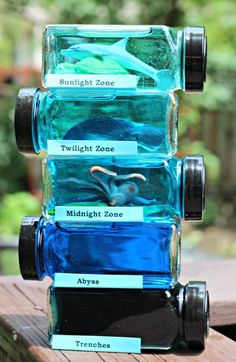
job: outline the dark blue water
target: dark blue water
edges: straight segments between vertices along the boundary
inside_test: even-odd
[[[121,274],[144,275],[144,288],[161,288],[165,289],[174,284],[176,280],[178,271],[178,261],[179,225],[172,222],[148,223],[112,223],[99,229],[89,229],[71,228],[65,229],[52,223],[45,221],[43,227],[43,248],[44,274],[53,277],[55,272],[64,273]]]

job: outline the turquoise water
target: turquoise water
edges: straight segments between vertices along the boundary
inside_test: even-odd
[[[159,92],[155,93],[147,92],[140,93],[139,95],[127,96],[107,97],[99,99],[95,98],[88,100],[82,98],[75,101],[70,100],[64,101],[51,97],[45,92],[38,91],[34,97],[33,117],[34,121],[32,127],[34,146],[36,152],[48,149],[47,141],[52,140],[107,141],[137,141],[138,153],[142,153],[154,155],[171,155],[175,153],[177,148],[178,104],[178,98],[172,94],[167,92]]]
[[[143,212],[144,221],[148,221],[181,215],[182,206],[181,201],[181,172],[182,160],[177,158],[161,159],[151,162],[129,158],[122,159],[114,158],[87,158],[69,157],[65,158],[55,157],[47,157],[44,163],[43,172],[43,210],[46,217],[54,220],[56,206],[96,207],[97,210],[103,207],[108,207],[112,212],[112,207],[129,207],[131,214],[134,206],[142,208]],[[78,217],[77,222],[81,222]]]
[[[104,81],[103,75],[110,75],[109,82],[112,83],[114,76],[121,75],[126,77],[130,75],[136,76],[134,89],[150,89],[169,90],[184,89],[184,69],[185,63],[183,58],[184,54],[183,47],[184,31],[164,26],[112,26],[50,25],[45,28],[43,40],[43,85],[58,96],[75,97],[81,90],[83,94],[85,87],[88,92],[92,92],[97,88],[101,92],[117,93],[126,91],[130,92],[129,80],[118,88],[115,83],[113,90],[106,85],[93,88],[97,80]],[[80,76],[89,75],[95,75],[93,86],[89,85],[90,80]],[[52,82],[50,76],[55,74],[59,75],[57,83]]]

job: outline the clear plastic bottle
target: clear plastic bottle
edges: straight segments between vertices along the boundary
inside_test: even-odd
[[[65,349],[65,344],[68,340],[68,349],[81,350],[101,350],[99,343],[101,337],[126,337],[140,338],[141,349],[162,349],[167,350],[183,342],[194,348],[204,348],[205,338],[208,334],[209,322],[209,307],[208,294],[205,282],[190,282],[184,286],[178,284],[173,288],[165,290],[140,290],[61,288],[50,287],[48,295],[49,325],[49,335],[52,348]],[[114,353],[113,344],[114,339],[111,338],[109,346],[105,345],[102,351]],[[85,335],[87,345],[80,343]],[[60,336],[61,344],[57,344],[58,336]],[[96,338],[90,340],[90,336],[96,336]],[[90,348],[90,342],[95,343]],[[126,346],[123,341],[121,347]],[[119,352],[125,351],[120,348]]]
[[[101,227],[101,223],[112,222],[149,222],[182,216],[186,219],[201,220],[204,207],[204,192],[205,172],[203,156],[194,156],[188,156],[183,159],[172,157],[168,159],[157,159],[151,162],[144,159],[102,157],[98,158],[68,157],[46,157],[43,168],[43,213],[45,217],[62,223],[67,222],[76,222],[81,226],[90,223],[95,227]]]
[[[180,89],[187,91],[202,91],[206,73],[206,39],[204,27],[187,27],[181,30],[164,26],[149,25],[143,26],[109,25],[48,25],[45,29],[43,39],[43,71],[42,82],[45,88],[49,89],[55,96],[71,98],[76,97],[83,93],[88,94],[129,94],[141,89],[175,90]]]
[[[109,145],[115,149],[110,154],[114,156],[121,154],[130,156],[130,150],[132,146],[132,154],[145,154],[151,157],[172,155],[176,152],[177,144],[178,108],[178,97],[170,92],[148,92],[144,91],[139,94],[120,96],[97,98],[73,100],[59,100],[36,88],[26,88],[20,90],[18,95],[15,113],[15,130],[17,145],[20,152],[27,153],[38,153],[43,150],[60,155],[76,155],[80,153],[71,150],[73,145],[79,145],[94,146],[94,156],[100,156],[101,152],[96,151],[95,144],[103,148]]]
[[[24,279],[43,279],[46,275],[54,279],[56,273],[91,274],[103,274],[110,275],[111,280],[113,275],[143,275],[143,288],[155,288],[166,289],[177,283],[180,265],[180,220],[176,219],[154,223],[112,223],[95,229],[89,226],[82,228],[78,226],[70,227],[62,227],[56,223],[50,222],[42,217],[25,217],[22,222],[19,239],[19,257],[21,273]]]

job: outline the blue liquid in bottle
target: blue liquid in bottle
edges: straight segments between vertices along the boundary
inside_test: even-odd
[[[99,94],[111,95],[121,94],[126,95],[143,89],[156,90],[172,90],[182,89],[188,91],[201,91],[205,80],[206,62],[206,40],[204,28],[200,27],[190,27],[180,30],[163,26],[155,26],[149,25],[143,26],[105,25],[48,25],[45,29],[43,39],[43,75],[42,79],[44,87],[50,90],[55,96],[69,99],[78,97],[82,94],[87,97]]]
[[[67,228],[59,226],[58,223],[49,222],[45,218],[27,217],[22,222],[19,247],[21,272],[25,279],[41,279],[47,275],[54,279],[55,273],[72,273],[122,275],[143,275],[143,287],[166,289],[173,285],[177,282],[180,265],[180,219],[165,220],[161,222],[143,223],[120,223],[100,224],[100,228],[95,228],[88,226],[81,229],[79,225]]]
[[[51,219],[59,222],[74,221],[80,223],[87,222],[96,223],[96,221],[102,222],[106,222],[106,215],[102,211],[107,210],[112,213],[115,212],[129,211],[132,215],[132,209],[142,213],[142,221],[149,221],[171,217],[178,216],[182,214],[181,186],[182,160],[177,158],[163,159],[157,159],[155,163],[146,161],[140,158],[136,159],[129,158],[121,159],[108,157],[98,158],[89,158],[69,157],[65,158],[48,156],[44,162],[43,173],[43,186],[44,216]],[[82,210],[88,210],[83,207],[90,207],[89,211],[99,212],[103,213],[97,219],[91,214],[82,215]],[[57,212],[64,209],[65,217],[61,217]],[[128,221],[124,218],[112,219],[112,221]],[[141,221],[135,218],[131,221]],[[70,214],[75,217],[69,218]],[[71,214],[70,210],[74,210]]]
[[[89,148],[96,140],[98,146],[104,147],[108,141],[115,147],[118,141],[124,156],[126,151],[133,143],[138,154],[144,154],[150,158],[172,155],[176,152],[177,147],[178,103],[178,97],[170,92],[150,92],[144,91],[138,94],[124,96],[93,98],[89,99],[83,98],[76,100],[59,100],[45,92],[32,88],[20,89],[18,96],[15,114],[15,129],[17,145],[20,151],[24,153],[38,153],[43,150],[63,156],[72,155],[72,146],[83,143]],[[101,156],[101,152],[94,151],[95,156]],[[82,153],[74,151],[74,155],[81,155]],[[116,149],[112,155],[117,155]]]

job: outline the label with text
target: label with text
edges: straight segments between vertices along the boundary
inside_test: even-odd
[[[72,221],[81,222],[143,222],[143,207],[134,207],[136,206],[128,207],[111,207],[75,206],[55,206],[55,221],[62,222]]]
[[[111,89],[127,89],[136,88],[137,84],[137,76],[133,75],[115,75],[109,74],[105,75],[99,74],[96,75],[92,74],[48,74],[46,78],[46,86],[49,88],[62,88],[68,87],[85,88],[89,88],[104,89],[102,88]]]
[[[107,156],[130,156],[137,155],[137,141],[89,141],[83,140],[79,141],[75,140],[47,140],[48,148],[48,155],[57,156],[71,156],[75,155],[88,156],[88,155],[95,156],[93,155],[100,156],[98,155]]]
[[[109,352],[134,353],[141,353],[141,338],[131,337],[116,337],[98,336],[76,335],[61,335],[53,334],[51,338],[51,345],[52,349],[72,350],[83,351]]]
[[[97,274],[87,274],[65,273],[55,273],[54,283],[54,287],[69,288],[108,288],[131,289],[143,289],[143,275],[123,275],[103,274],[105,275]]]

